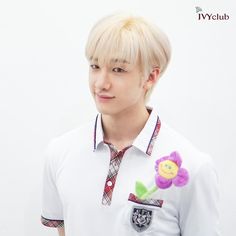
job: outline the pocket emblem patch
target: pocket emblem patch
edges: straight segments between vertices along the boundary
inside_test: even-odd
[[[146,209],[147,208],[137,207],[133,207],[133,210],[131,216],[131,223],[133,227],[137,232],[141,232],[146,230],[150,225],[152,220],[152,216],[153,214],[152,210]]]

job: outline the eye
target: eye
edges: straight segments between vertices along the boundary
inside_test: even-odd
[[[120,73],[125,72],[127,72],[123,69],[118,67],[116,67],[112,69],[114,70],[112,71]]]
[[[92,70],[93,69],[94,70],[99,69],[99,66],[95,64],[91,64],[90,66]]]

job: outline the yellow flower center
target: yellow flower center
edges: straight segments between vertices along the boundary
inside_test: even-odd
[[[158,168],[159,175],[167,179],[171,179],[175,178],[178,172],[179,168],[174,162],[169,160],[165,160],[165,161],[160,162]]]

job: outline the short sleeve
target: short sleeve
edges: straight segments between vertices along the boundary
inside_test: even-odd
[[[56,184],[56,161],[54,153],[55,149],[53,140],[48,144],[48,146],[45,152],[45,161],[43,175],[42,201],[41,223],[46,226],[51,227],[64,227],[63,212],[61,201],[58,192]]]
[[[218,176],[215,168],[213,164],[211,159],[209,157],[209,160],[202,164],[197,171],[188,187],[184,191],[183,198],[181,203],[180,212],[180,220],[181,236],[220,236],[219,221],[219,195]]]

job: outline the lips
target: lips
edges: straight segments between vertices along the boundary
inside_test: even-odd
[[[98,97],[102,99],[111,99],[115,97],[113,96],[105,95],[101,94],[97,94]]]
[[[106,103],[110,102],[113,98],[116,98],[113,96],[102,94],[96,94],[96,98],[97,102],[102,103]]]

